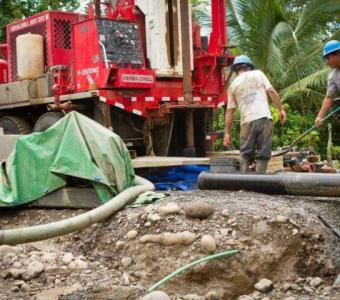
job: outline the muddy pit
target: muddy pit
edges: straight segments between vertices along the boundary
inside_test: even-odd
[[[204,250],[200,240],[205,235],[211,236],[216,244],[215,253],[236,249],[241,252],[235,256],[211,261],[199,265],[175,277],[159,288],[173,299],[239,299],[243,300],[262,299],[340,299],[340,288],[332,287],[340,270],[339,241],[332,232],[321,223],[317,216],[321,214],[334,228],[340,228],[340,200],[307,197],[273,196],[246,192],[194,191],[190,192],[171,192],[169,197],[155,205],[139,208],[126,208],[105,222],[93,226],[81,232],[46,241],[13,247],[0,246],[0,299],[140,299],[147,294],[147,289],[167,275],[190,262],[211,254]],[[83,211],[59,210],[30,210],[0,212],[0,228],[10,228],[45,223],[69,217]],[[144,239],[145,235],[161,235],[165,233],[179,233],[185,231],[195,234],[194,242],[187,244],[166,245],[162,243],[147,243]],[[214,211],[208,218],[196,219],[187,217],[183,209],[195,201],[202,201],[211,205]],[[260,279],[268,279],[274,284],[265,291],[257,291],[254,286]],[[172,210],[163,209],[170,206]]]

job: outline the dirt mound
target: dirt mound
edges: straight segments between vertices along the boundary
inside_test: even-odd
[[[175,277],[159,288],[173,299],[272,299],[283,299],[290,296],[296,299],[338,299],[340,291],[331,287],[339,270],[338,241],[319,221],[316,215],[320,213],[335,227],[340,227],[338,201],[321,202],[314,198],[274,197],[253,193],[237,192],[233,193],[208,191],[190,192],[172,192],[170,197],[156,205],[135,209],[127,208],[105,222],[91,227],[81,232],[43,242],[20,246],[18,252],[0,253],[1,273],[0,285],[12,287],[0,292],[1,299],[14,299],[34,296],[39,300],[39,293],[51,291],[61,299],[140,299],[152,285],[182,266],[210,254],[202,247],[201,240],[203,236],[208,235],[213,238],[217,246],[215,253],[236,249],[241,252],[235,256],[211,261],[199,265]],[[69,216],[76,212],[68,211],[45,211],[29,210],[1,216],[0,224],[9,227],[37,222],[44,223]],[[184,208],[193,201],[205,201],[213,207],[214,213],[206,219],[194,219],[185,217]],[[24,280],[12,270],[18,269],[24,272],[32,265],[32,260],[44,264],[44,271],[29,280]],[[176,243],[176,237],[184,232],[195,236],[194,240],[188,239],[190,243]],[[265,278],[272,282],[270,288],[256,291],[255,284]],[[172,207],[171,214],[166,213],[168,203]],[[171,243],[164,241],[164,237],[172,237]],[[145,241],[146,235],[157,238]],[[174,210],[174,203],[178,205],[179,210]]]

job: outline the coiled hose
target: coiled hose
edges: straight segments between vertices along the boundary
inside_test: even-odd
[[[0,231],[0,245],[6,244],[7,245],[16,245],[18,244],[39,241],[64,235],[87,228],[93,224],[104,220],[117,212],[128,204],[129,202],[142,193],[154,190],[154,185],[149,181],[136,175],[135,180],[136,185],[125,190],[104,204],[92,210],[77,216],[63,220],[46,224],[29,227],[15,229],[3,230]]]

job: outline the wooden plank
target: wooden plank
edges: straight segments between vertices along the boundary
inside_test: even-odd
[[[284,169],[283,164],[283,156],[278,156],[276,157],[272,157],[268,164],[267,172],[269,173],[273,173],[278,171],[282,171]],[[207,156],[212,157],[227,157],[232,158],[239,159],[240,155],[239,150],[233,150],[233,151],[213,152],[209,152],[208,151]]]
[[[141,168],[162,167],[181,166],[184,165],[209,165],[210,163],[209,158],[196,158],[174,157],[162,157],[150,156],[146,156],[144,157],[139,157],[137,158],[132,160],[133,167],[136,168]]]

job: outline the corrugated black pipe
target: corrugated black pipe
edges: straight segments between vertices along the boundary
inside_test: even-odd
[[[340,175],[336,174],[304,173],[280,173],[269,175],[231,173],[225,174],[217,173],[203,172],[199,175],[198,182],[199,188],[203,190],[248,190],[262,193],[273,194],[296,195],[330,197],[340,197]]]

